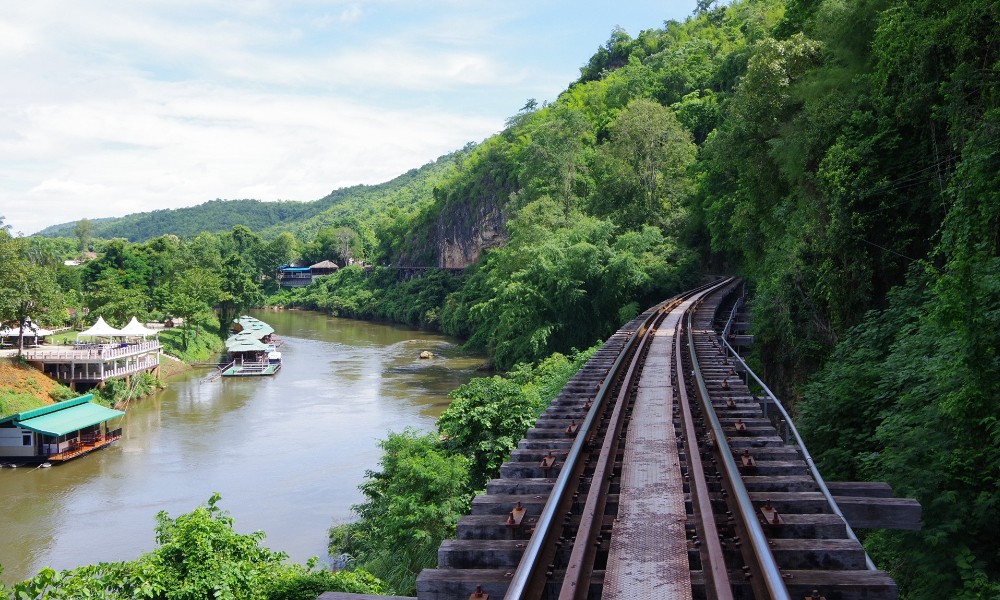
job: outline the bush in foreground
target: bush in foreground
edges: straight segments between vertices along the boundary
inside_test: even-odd
[[[0,583],[0,598],[7,600],[66,599],[124,600],[129,599],[170,600],[311,600],[324,591],[337,591],[378,594],[386,590],[383,583],[364,571],[336,572],[317,570],[315,557],[303,565],[285,563],[286,553],[272,551],[259,543],[266,535],[262,532],[239,534],[233,528],[233,519],[217,506],[220,496],[215,493],[205,505],[175,519],[162,512],[157,515],[156,540],[158,548],[132,561],[97,564],[60,572],[46,568],[33,578],[16,584],[9,588]]]

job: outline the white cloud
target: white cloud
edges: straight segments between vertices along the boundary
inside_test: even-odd
[[[569,82],[586,55],[557,62],[552,40],[579,35],[567,19],[539,22],[539,11],[560,12],[576,19],[587,7],[565,0],[554,3],[447,0],[156,0],[125,3],[114,0],[75,3],[35,0],[0,5],[0,80],[7,82],[0,98],[0,214],[18,230],[30,232],[58,222],[199,203],[214,198],[317,199],[340,185],[381,182],[474,140],[490,135],[530,97],[550,100]]]
[[[23,126],[33,134],[26,139],[8,139],[0,147],[0,182],[15,182],[18,178],[15,156],[45,157],[52,165],[47,179],[25,190],[0,187],[0,212],[19,229],[34,221],[40,226],[82,218],[120,215],[143,210],[191,205],[216,197],[313,200],[327,194],[337,182],[376,182],[388,179],[498,127],[494,119],[466,118],[421,111],[388,111],[337,99],[247,93],[209,87],[161,83],[148,85],[144,92],[125,102],[83,104],[37,108],[26,115]]]
[[[338,16],[336,20],[341,23],[352,23],[358,20],[362,15],[361,7],[355,4],[347,8]]]

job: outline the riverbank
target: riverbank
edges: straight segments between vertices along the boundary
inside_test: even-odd
[[[52,404],[57,401],[76,396],[69,389],[46,376],[36,369],[19,361],[15,356],[11,358],[0,358],[0,419],[13,414]]]

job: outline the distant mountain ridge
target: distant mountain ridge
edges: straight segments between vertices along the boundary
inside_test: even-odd
[[[244,225],[270,238],[288,230],[299,237],[310,237],[320,229],[343,219],[358,218],[395,207],[406,210],[433,199],[433,187],[453,167],[457,153],[450,153],[417,169],[412,169],[401,175],[383,183],[372,185],[359,185],[338,189],[316,201],[264,201],[253,199],[227,200],[215,199],[195,206],[129,214],[123,217],[90,219],[94,224],[93,236],[106,239],[125,238],[133,242],[142,242],[167,234],[188,237],[207,231],[213,233],[230,230],[234,225]],[[32,235],[43,237],[72,237],[76,221],[50,226]]]

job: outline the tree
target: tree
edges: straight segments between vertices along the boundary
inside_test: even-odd
[[[567,215],[575,203],[575,188],[578,178],[586,169],[584,148],[593,143],[593,133],[591,125],[580,111],[558,105],[549,108],[523,129],[528,141],[521,159],[522,168],[519,179],[523,187],[530,190],[530,200],[547,194],[561,201]]]
[[[526,392],[515,382],[498,376],[490,378],[474,378],[451,393],[453,402],[438,420],[438,426],[443,436],[447,438],[446,445],[450,450],[458,452],[470,459],[470,487],[473,491],[483,489],[510,454],[543,407],[542,401],[534,390]]]
[[[113,278],[106,278],[95,283],[92,290],[86,296],[86,303],[90,311],[90,315],[95,318],[101,316],[113,326],[123,327],[133,316],[144,322],[148,315],[149,296],[140,287],[122,285],[119,281]]]
[[[19,357],[23,349],[23,342],[25,322],[29,316],[39,320],[51,319],[51,312],[62,308],[63,296],[51,270],[41,266],[33,265],[28,257],[27,241],[23,238],[13,238],[4,229],[0,228],[0,306],[0,322],[19,322]]]
[[[353,258],[363,252],[362,241],[356,230],[346,226],[329,227],[322,230],[317,234],[313,241],[306,245],[303,251],[303,259],[312,264],[326,260],[332,260],[342,266],[346,265]]]
[[[74,237],[79,241],[79,252],[85,252],[88,250],[88,246],[94,230],[94,224],[90,221],[86,219],[82,219],[77,222],[73,232]]]
[[[298,243],[293,235],[287,231],[281,233],[274,239],[266,244],[263,251],[267,265],[268,271],[265,271],[265,275],[271,275],[278,266],[291,263],[294,259],[296,255]]]
[[[605,149],[610,159],[619,165],[613,176],[625,178],[625,185],[637,191],[639,195],[629,208],[643,217],[642,222],[625,224],[632,227],[660,220],[667,209],[677,206],[690,190],[686,172],[695,159],[696,149],[690,133],[684,129],[671,110],[651,100],[637,99],[631,102],[610,126],[611,143]]]
[[[175,283],[171,287],[167,308],[170,312],[184,320],[182,331],[182,342],[187,349],[188,344],[188,331],[192,323],[196,329],[195,335],[196,339],[200,334],[200,325],[206,321],[212,316],[211,307],[221,295],[222,282],[219,276],[201,267],[193,267],[181,273]]]
[[[225,336],[232,324],[233,320],[244,309],[261,304],[264,298],[258,278],[255,280],[252,268],[240,254],[231,254],[223,260],[220,276],[221,282],[218,299],[220,326],[220,335]]]

